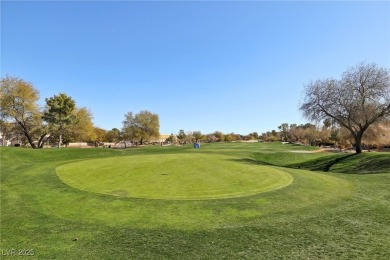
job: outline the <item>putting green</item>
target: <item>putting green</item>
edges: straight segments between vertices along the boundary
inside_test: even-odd
[[[289,174],[281,170],[268,166],[252,164],[231,156],[192,153],[190,154],[174,154],[131,156],[88,160],[70,163],[57,167],[57,173],[61,180],[70,186],[81,190],[123,197],[158,199],[193,200],[228,198],[246,196],[282,188],[292,183],[293,177]]]

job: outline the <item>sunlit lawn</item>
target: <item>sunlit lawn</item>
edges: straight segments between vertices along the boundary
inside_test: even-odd
[[[292,151],[314,149],[309,147],[278,144],[244,143],[227,143],[223,144],[202,144],[201,149],[195,150],[191,146],[175,147],[150,147],[120,150],[110,149],[56,149],[34,150],[19,148],[1,148],[1,248],[5,254],[11,249],[33,249],[35,256],[40,258],[79,259],[213,259],[227,258],[262,259],[278,258],[295,259],[388,259],[390,239],[390,154],[374,153],[359,155],[316,153],[297,153]],[[292,182],[266,192],[251,182],[250,174],[254,174],[254,180],[262,181],[258,173],[266,170],[291,178]],[[124,166],[141,177],[130,181],[125,175]],[[67,180],[60,170],[65,164],[77,171],[70,171]],[[238,170],[242,172],[242,186],[236,184]],[[196,167],[202,169],[198,179],[193,179]],[[93,165],[99,166],[101,176],[94,175]],[[171,178],[164,186],[162,177],[184,177]],[[158,165],[158,161],[164,164],[149,168],[142,163]],[[132,192],[143,192],[144,196],[132,196]],[[83,166],[87,182],[83,183]],[[160,175],[149,175],[154,171]],[[183,193],[189,197],[183,199]],[[137,186],[130,186],[138,181]],[[159,169],[170,172],[155,171]]]

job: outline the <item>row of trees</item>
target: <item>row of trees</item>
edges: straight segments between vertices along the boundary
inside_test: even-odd
[[[39,97],[39,91],[30,83],[15,77],[7,76],[1,79],[0,86],[0,131],[3,136],[2,140],[11,139],[14,135],[22,143],[27,143],[33,148],[42,148],[48,140],[57,142],[57,147],[72,142],[90,142],[96,145],[103,142],[112,142],[117,143],[123,141],[126,145],[129,141],[133,144],[143,144],[154,140],[158,140],[160,136],[159,127],[159,115],[146,110],[141,111],[136,114],[129,112],[123,116],[125,117],[121,129],[115,128],[109,131],[94,126],[92,120],[92,113],[87,109],[83,107],[79,108],[71,97],[63,93],[45,99],[46,103],[45,107],[41,108],[38,103]],[[219,131],[208,134],[203,134],[199,131],[188,131],[180,130],[176,135],[172,134],[166,141],[182,144],[196,142],[229,142],[243,140],[256,140],[260,137],[256,131],[248,135],[243,135],[232,133],[225,134]]]
[[[184,130],[180,130],[176,135],[172,134],[167,140],[168,142],[183,144],[197,142],[209,142],[207,143],[215,142],[230,142],[248,140],[256,140],[260,137],[257,132],[253,132],[247,135],[243,135],[234,133],[229,133],[225,134],[220,131],[216,131],[208,134],[204,134],[200,131],[189,131],[185,132]]]
[[[293,124],[283,123],[278,127],[278,131],[274,130],[261,134],[260,139],[271,142],[278,141],[282,142],[301,143],[315,146],[319,145],[332,146],[343,149],[355,145],[355,141],[348,129],[339,126],[331,123],[329,120],[325,120],[321,126],[318,126],[310,123],[297,125],[298,124]],[[362,143],[369,147],[374,147],[380,150],[386,146],[390,146],[390,123],[384,123],[378,124],[379,123],[371,125],[362,137]]]
[[[38,106],[39,92],[30,83],[14,77],[7,76],[1,79],[0,86],[0,113],[2,132],[3,135],[7,135],[7,133],[19,133],[26,138],[31,147],[36,148],[42,148],[45,140],[53,133],[59,137],[59,146],[63,135],[68,126],[81,120],[80,115],[90,116],[87,110],[83,108],[82,109],[76,108],[74,100],[65,94],[61,93],[50,98],[46,98],[46,106],[43,110]]]
[[[45,99],[46,103],[45,107],[41,108],[38,103],[39,97],[39,91],[34,88],[32,84],[16,77],[6,76],[0,80],[0,130],[3,142],[7,139],[11,139],[15,136],[22,143],[24,139],[32,148],[41,148],[48,140],[57,141],[57,146],[71,142],[79,142],[83,141],[92,142],[96,144],[112,139],[118,140],[129,140],[142,143],[150,138],[159,136],[159,116],[148,111],[142,111],[135,115],[130,112],[125,115],[125,119],[123,123],[123,132],[116,129],[108,131],[94,126],[92,120],[93,118],[91,112],[85,108],[78,108],[75,101],[65,93],[61,93]]]
[[[89,109],[77,107],[75,101],[65,93],[61,93],[45,99],[46,103],[45,107],[41,108],[38,104],[39,96],[39,91],[30,83],[15,77],[7,76],[1,79],[0,90],[0,102],[1,112],[0,129],[3,136],[3,141],[12,136],[17,136],[22,143],[24,139],[32,148],[42,148],[45,143],[49,140],[57,142],[57,146],[71,142],[79,142],[84,141],[96,144],[103,142],[113,142],[117,143],[121,141],[125,143],[130,142],[134,144],[143,144],[152,140],[156,140],[160,137],[159,126],[159,115],[146,110],[141,111],[136,114],[129,112],[125,114],[122,129],[115,128],[108,131],[94,126],[92,121],[93,117]],[[233,133],[225,134],[219,131],[208,134],[203,134],[199,131],[187,131],[181,130],[175,135],[171,135],[166,141],[175,142],[182,144],[194,142],[227,142],[243,140],[258,139],[259,135],[255,132],[245,136]]]
[[[205,142],[209,143],[214,142],[232,142],[239,141],[258,140],[259,136],[256,131],[248,135],[244,135],[232,133],[225,134],[219,131],[217,131],[208,134],[204,134],[200,131],[187,131],[181,130],[175,134],[174,133],[159,140],[161,142],[167,142],[173,144],[185,144],[197,142]],[[128,124],[129,121],[127,119],[123,122],[123,126],[122,130],[115,128],[111,130],[106,132],[105,138],[106,142],[112,142],[116,143],[123,142],[129,141],[133,144],[142,144],[146,141],[149,142],[154,140],[155,141],[159,139],[159,135],[154,135],[150,134],[154,131],[148,132],[144,132],[137,136],[137,124]],[[126,113],[126,118],[128,115]],[[142,113],[143,111],[139,112]]]
[[[323,143],[334,143],[341,144],[349,142],[355,146],[357,154],[362,152],[362,142],[380,142],[385,145],[388,134],[384,134],[390,123],[390,70],[382,68],[375,64],[361,63],[343,73],[341,79],[324,79],[313,81],[305,86],[304,99],[300,108],[306,118],[315,123],[323,122],[323,126],[319,128],[312,124],[299,125],[286,123],[281,125],[278,131],[267,132],[260,136],[265,141],[298,141],[312,144]],[[85,108],[78,108],[72,98],[63,93],[46,99],[46,106],[42,109],[38,106],[39,92],[29,83],[17,78],[7,76],[1,79],[0,96],[0,123],[2,134],[12,131],[21,133],[33,148],[41,148],[48,137],[58,139],[58,147],[63,142],[89,140],[94,142],[116,140],[129,141],[142,144],[146,141],[159,137],[159,120],[158,115],[147,111],[142,111],[137,114],[130,112],[126,114],[122,129],[114,129],[107,131],[94,127],[92,121],[92,114]],[[258,139],[259,135],[255,132],[245,136],[233,133],[225,134],[218,131],[204,135],[199,131],[187,132],[181,129],[177,135],[171,135],[169,140],[173,142],[185,143],[199,141],[216,142]]]

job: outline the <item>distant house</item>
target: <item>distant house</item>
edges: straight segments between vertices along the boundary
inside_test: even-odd
[[[172,135],[170,134],[159,134],[161,135],[157,138],[151,139],[151,143],[165,143],[167,142],[166,140]]]
[[[13,145],[18,144],[21,142],[19,134],[15,134],[14,132],[6,132],[0,131],[0,146],[15,146]]]
[[[11,146],[11,141],[6,138],[2,132],[0,132],[0,146]]]

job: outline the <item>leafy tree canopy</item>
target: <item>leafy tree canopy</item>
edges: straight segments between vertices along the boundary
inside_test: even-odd
[[[75,101],[70,97],[64,93],[57,94],[50,98],[46,98],[47,108],[43,116],[43,120],[49,123],[53,130],[56,129],[58,132],[60,137],[59,140],[58,147],[60,147],[63,132],[66,126],[70,125],[76,118],[73,112],[76,106]]]

